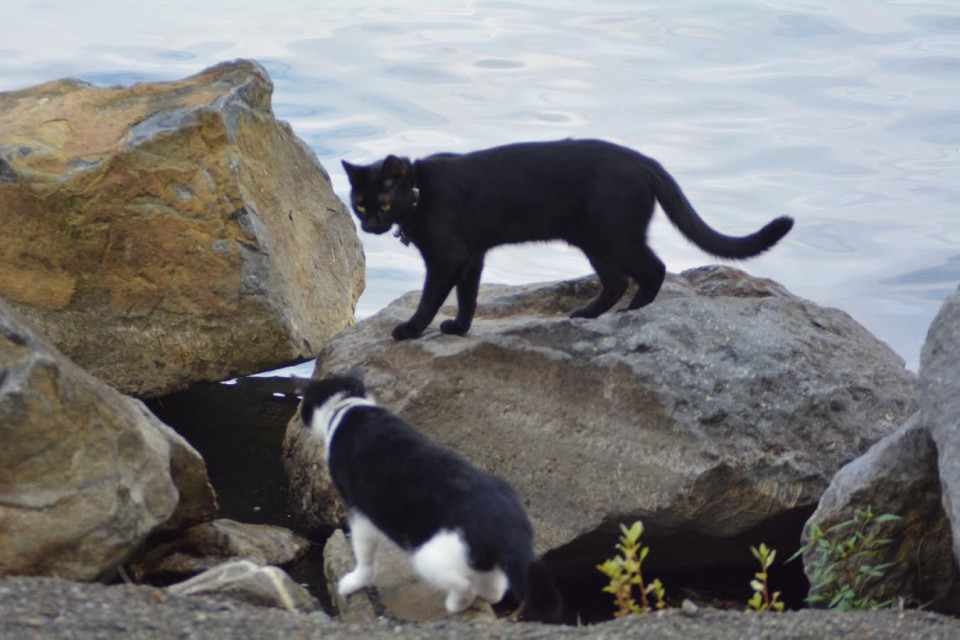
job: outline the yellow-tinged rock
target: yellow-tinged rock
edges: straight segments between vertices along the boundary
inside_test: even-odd
[[[251,61],[224,63],[181,81],[102,89],[73,80],[59,80],[21,91],[0,93],[0,293],[47,334],[66,355],[124,392],[145,396],[159,395],[199,380],[213,380],[271,368],[313,356],[326,339],[353,322],[353,312],[364,282],[364,256],[350,216],[333,192],[327,175],[312,152],[270,110],[271,83],[264,69]]]

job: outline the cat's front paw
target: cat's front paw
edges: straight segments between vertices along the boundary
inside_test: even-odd
[[[416,327],[409,322],[404,322],[395,327],[392,332],[392,336],[395,340],[400,341],[410,339],[414,339],[420,336],[422,332],[422,330]]]
[[[369,585],[372,571],[356,568],[342,577],[338,583],[337,590],[340,595],[345,597]]]
[[[463,336],[467,333],[470,325],[464,326],[455,320],[446,320],[441,323],[440,328],[441,332],[446,334]]]

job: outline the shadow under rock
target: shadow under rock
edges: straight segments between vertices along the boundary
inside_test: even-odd
[[[183,436],[203,457],[220,506],[220,517],[252,524],[265,524],[289,528],[311,540],[310,550],[301,560],[285,568],[295,581],[303,585],[330,611],[330,600],[323,572],[323,546],[332,531],[303,531],[297,529],[295,519],[288,507],[288,482],[282,466],[282,444],[287,424],[296,411],[300,402],[293,378],[275,377],[271,378],[239,378],[235,384],[209,383],[196,384],[186,390],[144,401],[156,416]]]

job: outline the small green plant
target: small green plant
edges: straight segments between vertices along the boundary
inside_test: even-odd
[[[615,617],[621,617],[636,613],[645,613],[649,611],[651,597],[655,600],[657,609],[665,607],[665,590],[659,579],[655,579],[649,585],[645,584],[642,573],[642,564],[650,550],[639,542],[643,531],[642,521],[637,521],[628,529],[624,524],[620,526],[622,534],[616,548],[621,554],[596,567],[611,581],[602,590],[614,596],[616,608]],[[634,598],[634,586],[641,597],[638,604]]]
[[[780,591],[771,593],[769,589],[768,572],[776,557],[776,550],[768,548],[763,542],[758,547],[750,547],[751,552],[760,564],[760,570],[755,574],[755,578],[751,581],[750,585],[754,592],[748,603],[748,609],[756,612],[773,611],[782,612],[785,604],[779,600]]]
[[[856,509],[852,518],[824,530],[815,524],[811,524],[810,540],[790,558],[788,562],[812,550],[811,570],[809,576],[811,587],[810,594],[805,600],[810,604],[844,611],[886,608],[893,600],[879,601],[868,596],[860,596],[851,584],[841,581],[838,571],[839,567],[857,563],[857,573],[867,578],[882,578],[893,563],[872,564],[881,549],[891,543],[891,538],[878,538],[882,524],[903,520],[900,516],[892,514],[875,515],[870,507]]]

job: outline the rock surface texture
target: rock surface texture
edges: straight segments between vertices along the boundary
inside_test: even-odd
[[[0,95],[0,291],[71,359],[122,391],[143,397],[160,395],[200,380],[215,380],[271,368],[313,356],[326,339],[352,322],[355,304],[364,284],[364,256],[350,216],[331,190],[329,179],[313,153],[271,111],[272,85],[264,69],[253,62],[224,63],[181,81],[119,88],[98,88],[73,80],[61,80]]]
[[[652,567],[662,562],[676,568],[752,562],[747,547],[768,523],[793,518],[806,519],[837,469],[901,424],[914,410],[914,378],[897,355],[843,312],[818,306],[793,295],[772,281],[755,279],[731,267],[708,267],[670,276],[656,303],[635,312],[608,314],[592,320],[565,317],[597,290],[592,279],[522,288],[485,287],[472,331],[463,339],[428,330],[420,340],[396,343],[389,330],[408,316],[418,296],[405,296],[377,315],[336,336],[318,357],[318,377],[342,372],[359,363],[366,371],[366,383],[383,405],[399,413],[431,437],[461,453],[479,467],[503,477],[518,491],[534,524],[539,553],[578,541],[585,545],[594,533],[609,556],[619,523],[643,519]],[[323,474],[322,445],[310,439],[295,416],[286,433],[285,456],[295,508],[310,525],[336,515],[334,494]]]
[[[960,564],[960,288],[943,303],[932,324],[921,352],[919,383],[919,396],[922,420],[936,444],[944,510],[951,523],[953,534],[952,541],[953,555],[956,562]]]
[[[199,595],[224,597],[255,605],[278,608],[297,613],[310,613],[319,609],[319,603],[306,590],[291,579],[283,570],[273,566],[263,566],[249,560],[235,560],[214,567],[188,580],[168,587],[167,591],[178,596]]]
[[[848,561],[838,563],[833,570],[836,582],[823,587],[812,586],[810,595],[830,595],[824,592],[846,583],[861,597],[868,597],[881,602],[902,598],[907,605],[929,607],[939,611],[958,611],[958,577],[952,554],[950,524],[942,507],[936,448],[927,429],[923,426],[918,412],[899,429],[881,440],[860,457],[842,468],[833,479],[803,531],[804,541],[810,541],[814,524],[827,531],[853,519],[856,511],[870,509],[875,515],[892,514],[900,516],[901,520],[869,529],[880,538],[893,541],[868,558],[854,556]],[[826,559],[824,550],[814,545],[803,556],[804,571],[812,578],[816,569],[835,561]],[[861,564],[876,566],[891,563],[880,578],[871,577],[860,571]],[[855,527],[851,524],[828,535],[837,541],[850,539]]]
[[[901,521],[885,524],[879,535],[892,541],[867,564],[891,563],[881,577],[871,578],[860,573],[861,557],[838,563],[834,571],[837,585],[849,584],[858,595],[880,601],[901,597],[907,603],[955,613],[960,611],[960,515],[960,393],[960,289],[945,301],[929,330],[922,352],[918,382],[918,411],[904,425],[838,472],[803,532],[804,543],[810,542],[814,523],[824,530],[853,518],[856,510],[869,507],[876,514],[888,513],[902,517]],[[809,549],[803,556],[807,575],[823,564],[818,549]],[[842,539],[849,538],[849,529],[836,534]]]
[[[132,569],[139,581],[147,580],[168,579],[172,576],[188,577],[202,572],[225,562],[240,559],[248,560],[260,565],[286,565],[297,561],[308,551],[309,541],[282,527],[268,525],[243,523],[228,519],[220,519],[193,526],[172,541],[151,548],[143,559],[137,562]]]
[[[201,458],[187,442],[148,412],[141,402],[124,396],[72,363],[32,329],[21,315],[0,299],[0,523],[0,575],[52,575],[81,581],[110,575],[151,532],[164,529],[178,529],[214,517],[217,504]]]

